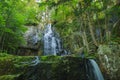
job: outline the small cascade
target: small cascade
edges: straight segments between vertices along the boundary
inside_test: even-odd
[[[87,71],[87,74],[88,80],[104,80],[103,76],[99,68],[97,62],[96,64],[95,60],[91,59],[89,59],[87,63],[87,69],[86,67]]]
[[[44,55],[56,55],[62,51],[61,41],[58,36],[56,33],[55,35],[55,33],[52,29],[51,24],[49,24],[45,27],[44,38]]]
[[[32,62],[32,66],[35,66],[40,63],[40,60],[38,56],[35,56],[35,60],[33,61]]]
[[[33,61],[29,62],[21,62],[22,64],[26,64],[31,66],[35,66],[39,64],[40,63],[40,59],[39,56],[35,56],[35,59]]]

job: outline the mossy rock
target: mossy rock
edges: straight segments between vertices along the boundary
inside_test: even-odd
[[[0,76],[0,80],[15,80],[15,77],[19,75],[2,75],[4,76]]]
[[[59,56],[59,60],[56,62],[53,61],[53,64],[51,61],[50,63],[46,62],[46,58],[42,63],[37,64],[39,65],[33,66],[28,67],[26,71],[25,71],[17,78],[14,80],[87,80],[86,77],[85,65],[86,59],[82,59],[78,57],[72,57],[68,56],[66,57],[62,57],[60,58]],[[50,56],[48,57],[47,55],[47,59],[49,60],[48,58],[52,57]],[[58,59],[58,55],[57,58],[53,57],[55,58],[53,59]]]
[[[11,55],[4,53],[0,53],[0,76],[4,75],[15,74],[21,73],[23,70],[29,66],[29,64],[24,64],[21,62],[26,62],[24,61],[29,62],[30,62],[35,58],[32,56],[27,56],[29,57],[25,56],[17,56]]]
[[[12,79],[19,80],[87,80],[86,77],[85,63],[87,59],[81,58],[82,57],[70,56],[40,56],[39,59],[40,59],[40,63],[35,66],[32,66],[31,63],[34,59],[35,61],[35,56],[15,56],[7,54],[3,53],[5,54],[0,53],[0,63],[3,63],[1,64],[0,65],[0,80],[14,80]],[[13,76],[16,74],[21,74],[18,76]]]

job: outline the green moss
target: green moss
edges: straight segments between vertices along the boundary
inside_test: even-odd
[[[52,72],[53,77],[52,75],[53,79],[54,80],[77,80],[82,79],[80,80],[85,80],[85,64],[84,64],[86,59],[83,59],[79,57],[66,56],[66,57],[61,58],[61,60],[59,60],[59,62],[55,64],[53,64],[52,69],[53,74]]]
[[[0,53],[0,64],[1,62],[0,67],[0,80],[13,80],[15,74],[24,74],[22,75],[23,79],[25,77],[27,78],[22,80],[28,80],[28,79],[30,75],[32,79],[35,80],[34,78],[37,78],[34,76],[38,75],[37,73],[39,73],[40,76],[38,77],[43,79],[41,80],[50,80],[48,79],[53,80],[67,80],[67,77],[65,76],[69,76],[70,79],[68,80],[73,80],[74,77],[76,80],[81,77],[78,75],[85,76],[83,71],[85,66],[84,64],[85,58],[93,58],[94,55],[89,55],[87,56],[91,56],[93,57],[88,57],[82,58],[79,56],[72,56],[74,55],[66,56],[40,56],[39,59],[40,57],[40,61],[41,63],[39,65],[35,66],[35,68],[32,66],[30,66],[32,61],[35,60],[35,56],[17,56],[4,53]],[[61,75],[67,75],[62,77],[61,76]],[[35,73],[35,75],[32,74]],[[25,76],[29,75],[28,76],[28,77]],[[49,75],[50,77],[47,76]],[[24,73],[25,71],[25,75]]]
[[[3,75],[16,74],[20,73],[26,68],[31,64],[26,64],[26,62],[29,63],[33,60],[34,60],[34,56],[18,56],[12,55],[5,53],[0,53],[0,64],[1,62],[0,67],[0,76]]]
[[[15,77],[19,75],[3,75],[5,76],[0,76],[0,80],[15,80]]]
[[[5,57],[9,55],[10,54],[4,53],[0,53],[0,57]]]
[[[90,59],[96,59],[97,55],[98,54],[89,54],[85,56],[85,58]]]
[[[58,56],[41,56],[42,59],[43,57],[44,61],[43,62],[35,66],[29,67],[17,78],[15,79],[18,80],[77,80],[81,79],[82,80],[86,80],[85,69],[85,64],[84,64],[86,60],[87,59],[83,59],[79,57],[65,56],[62,57]],[[53,58],[55,59],[53,60],[58,59],[59,59],[58,62],[52,63],[46,63],[46,61],[52,58]]]
[[[41,56],[40,59],[42,61],[57,61],[61,59],[61,56]]]

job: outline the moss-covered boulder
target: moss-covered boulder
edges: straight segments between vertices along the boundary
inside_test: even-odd
[[[86,70],[86,61],[87,59],[75,56],[37,56],[37,57],[35,56],[19,56],[11,55],[4,53],[0,53],[0,80],[89,80],[87,79]],[[36,64],[32,63],[38,58],[39,59],[39,63]]]
[[[17,76],[19,75],[2,75],[4,76],[0,76],[0,80],[14,80],[16,77]]]
[[[57,59],[55,62],[55,56],[50,56],[49,57],[44,57],[44,60],[45,61],[40,61],[42,62],[38,64],[39,65],[33,66],[27,67],[29,68],[18,77],[17,76],[16,80],[87,80],[85,68],[85,61],[87,60],[83,59],[82,59],[78,57],[57,57],[56,55],[56,59]],[[51,59],[54,59],[53,60],[53,63],[52,60],[49,61],[46,61],[48,59],[50,59],[50,58],[51,57],[52,57]],[[45,58],[47,59],[45,60]]]
[[[14,80],[14,77],[17,76],[23,72],[29,65],[28,63],[31,62],[33,59],[34,61],[34,56],[17,56],[11,55],[4,53],[0,53],[0,80]],[[26,61],[27,63],[25,63]]]

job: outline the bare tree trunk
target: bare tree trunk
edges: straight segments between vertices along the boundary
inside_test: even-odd
[[[1,44],[2,42],[2,40],[4,32],[1,32],[0,41]]]
[[[88,23],[91,36],[93,41],[96,46],[98,46],[97,42],[94,35],[93,28],[92,24],[91,23],[89,15],[88,16]]]
[[[4,35],[2,39],[1,45],[1,49],[4,50],[5,43],[4,45],[5,42],[5,39],[6,35]]]
[[[86,47],[87,51],[88,53],[89,51],[89,45],[87,40],[86,33],[87,32],[83,31],[82,36],[83,41],[83,45]]]
[[[84,48],[85,46],[84,51],[88,53],[89,53],[90,48],[89,50],[89,44],[87,38],[86,32],[85,31],[86,29],[85,28],[87,24],[87,23],[84,19],[84,17],[79,18],[81,19],[80,23],[81,21],[81,26],[80,30],[82,33],[81,37],[82,37]],[[84,22],[84,26],[83,24]]]
[[[111,32],[108,28],[107,19],[105,16],[105,29],[106,33],[105,31],[106,35],[105,35],[107,43],[109,41],[110,41]]]

